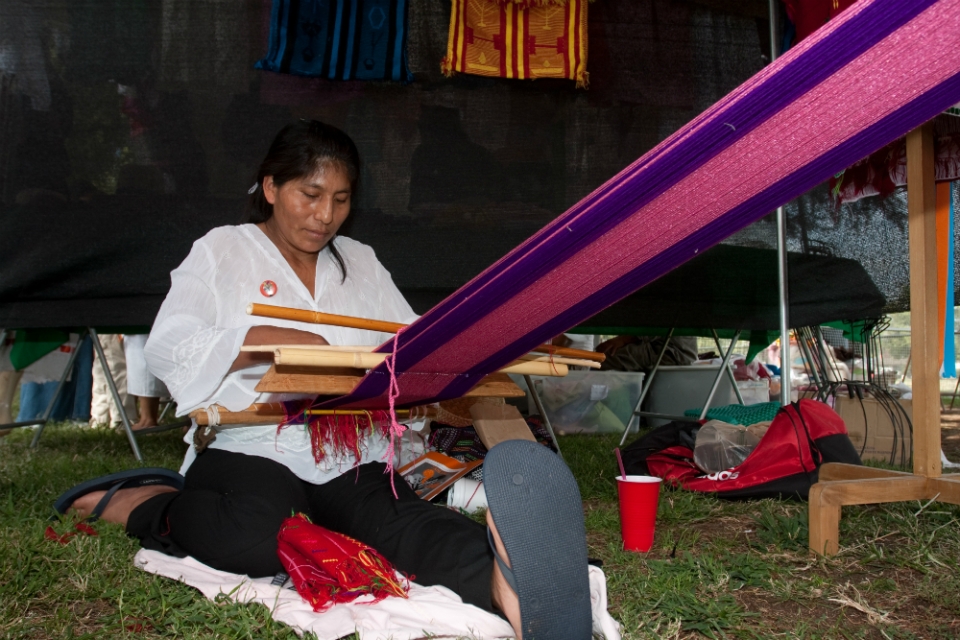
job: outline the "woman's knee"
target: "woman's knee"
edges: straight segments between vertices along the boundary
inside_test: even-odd
[[[186,492],[168,511],[171,538],[190,555],[216,569],[257,576],[273,575],[282,570],[276,554],[278,532],[284,519],[297,512],[308,510],[305,497],[231,493],[225,495],[209,492]]]

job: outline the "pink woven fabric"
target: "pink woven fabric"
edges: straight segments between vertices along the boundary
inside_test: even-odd
[[[960,101],[960,0],[861,0],[626,169],[409,327],[396,350],[400,406],[460,395],[482,377],[639,288],[952,105]],[[351,395],[330,404],[381,408],[387,405],[386,380],[382,367],[371,372]]]

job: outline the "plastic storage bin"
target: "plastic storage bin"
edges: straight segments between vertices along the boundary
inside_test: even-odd
[[[549,377],[531,376],[551,423],[556,431],[564,433],[622,433],[631,416],[641,391],[644,374],[638,372],[593,371],[571,371],[566,377]],[[530,414],[537,410],[532,399],[528,397]]]
[[[721,365],[689,365],[687,366],[664,366],[659,368],[645,402],[645,410],[652,412],[682,417],[687,409],[702,408]],[[769,402],[769,383],[764,381],[741,381],[737,384],[746,405]],[[710,406],[716,407],[739,403],[729,377],[723,374]],[[664,425],[669,420],[647,418],[647,424],[654,427]]]
[[[652,386],[645,402],[647,411],[681,417],[687,409],[702,407],[721,365],[689,365],[687,366],[661,366],[653,379]],[[710,406],[720,406],[737,403],[737,399],[728,376],[723,375],[716,393]],[[665,424],[670,420],[648,418],[645,419],[648,425],[655,427]]]
[[[768,379],[764,379],[757,381],[738,381],[737,384],[743,399],[744,405],[749,405],[768,402],[770,401],[770,385]]]

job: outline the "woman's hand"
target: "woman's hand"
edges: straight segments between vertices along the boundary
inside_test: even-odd
[[[296,329],[270,326],[254,326],[249,329],[244,341],[244,346],[265,345],[292,345],[296,344],[311,345],[329,345],[324,337],[313,333]],[[249,352],[241,351],[233,363],[229,371],[231,372],[272,361],[274,357],[273,352]]]

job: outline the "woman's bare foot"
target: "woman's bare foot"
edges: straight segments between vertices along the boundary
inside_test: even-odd
[[[138,397],[139,417],[138,422],[130,427],[133,431],[154,427],[158,425],[159,406],[159,398],[147,397]]]
[[[135,508],[150,498],[163,493],[178,491],[174,487],[159,485],[149,485],[145,486],[118,490],[110,500],[101,516],[101,520],[122,524],[125,528],[130,514]],[[70,510],[76,513],[82,518],[88,517],[107,491],[95,491],[82,496],[71,505]]]
[[[509,585],[502,573],[497,562],[494,561],[491,586],[493,604],[504,614],[514,630],[517,640],[522,640],[522,623],[518,596]],[[511,566],[504,546],[499,536],[489,509],[486,513],[487,524],[491,531],[497,551],[507,566]]]

